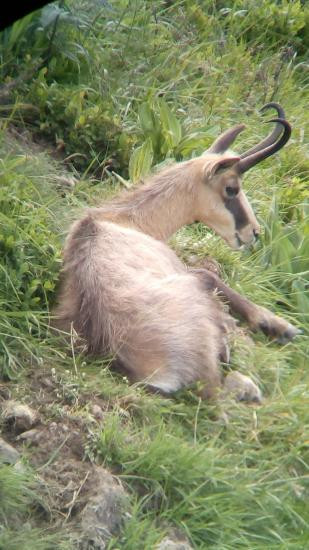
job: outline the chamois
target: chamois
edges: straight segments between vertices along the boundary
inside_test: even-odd
[[[291,324],[262,307],[256,305],[225,285],[221,279],[209,270],[187,268],[165,242],[182,226],[199,220],[211,228],[235,250],[252,242],[259,236],[259,225],[241,186],[241,176],[252,167],[281,149],[290,138],[291,128],[280,105],[271,102],[262,109],[275,108],[279,117],[268,121],[276,123],[274,129],[262,142],[240,155],[232,154],[228,148],[246,125],[240,124],[224,132],[202,156],[174,164],[151,176],[145,184],[104,203],[100,207],[88,209],[82,219],[73,223],[65,244],[62,287],[55,313],[58,328],[68,332],[73,329],[85,344],[89,352],[96,355],[113,354],[115,361],[125,369],[133,382],[141,382],[156,391],[168,394],[197,381],[201,382],[202,396],[211,399],[232,390],[238,399],[261,401],[260,389],[247,377],[233,371],[223,381],[219,361],[229,361],[228,338],[236,323],[223,307],[220,295],[228,303],[231,311],[241,316],[253,330],[260,329],[282,342],[290,340],[299,332]]]

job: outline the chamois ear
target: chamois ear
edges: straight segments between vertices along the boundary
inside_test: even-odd
[[[206,178],[209,179],[218,174],[219,172],[229,168],[233,166],[239,162],[241,157],[237,156],[222,158],[209,162],[205,163],[204,172]]]

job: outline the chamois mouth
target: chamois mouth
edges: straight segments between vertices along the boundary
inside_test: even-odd
[[[245,244],[241,239],[237,233],[236,234],[235,232],[233,240],[232,238],[228,238],[225,236],[223,236],[224,239],[229,246],[232,250],[243,250],[245,246]]]
[[[235,233],[235,237],[237,242],[238,248],[241,248],[245,246],[243,245],[247,244],[240,239],[242,238],[240,238],[238,233]]]
[[[242,250],[250,248],[254,246],[255,242],[255,240],[253,239],[249,241],[243,241],[240,237],[238,233],[236,231],[235,236],[235,237],[237,244],[237,249],[241,249]]]

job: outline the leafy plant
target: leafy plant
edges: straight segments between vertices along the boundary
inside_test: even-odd
[[[32,338],[36,334],[40,334],[40,327],[39,318],[47,320],[48,305],[53,294],[58,277],[60,262],[59,242],[57,236],[51,232],[53,223],[48,204],[43,205],[41,192],[34,184],[32,179],[23,174],[23,168],[27,163],[27,158],[23,156],[2,159],[0,171],[0,247],[1,255],[0,278],[0,326],[1,338],[0,351],[2,372],[11,372],[19,362],[18,351],[31,349],[32,344],[26,343],[25,332]]]

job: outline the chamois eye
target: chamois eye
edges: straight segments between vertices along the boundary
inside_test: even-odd
[[[231,186],[227,186],[225,189],[226,194],[229,198],[233,198],[234,197],[238,194],[239,190],[238,188],[232,187]]]

